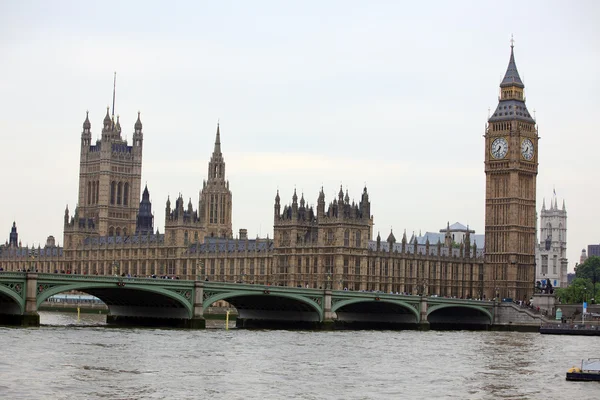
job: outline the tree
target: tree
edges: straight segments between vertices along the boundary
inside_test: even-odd
[[[571,285],[565,288],[556,288],[555,293],[562,304],[578,304],[584,301],[592,302],[592,299],[600,297],[600,284],[595,293],[591,279],[579,278],[575,278]]]
[[[577,266],[576,269],[576,278],[582,278],[587,279],[591,281],[592,295],[594,299],[598,298],[596,291],[597,283],[600,287],[600,257],[596,256],[592,256],[587,259],[584,263]]]

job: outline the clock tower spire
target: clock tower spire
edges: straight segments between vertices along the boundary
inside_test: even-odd
[[[511,50],[509,62],[505,75],[500,85],[500,93],[498,107],[488,120],[485,135],[485,163],[486,185],[485,230],[485,258],[486,292],[488,298],[497,296],[508,297],[518,300],[527,300],[533,291],[535,276],[536,208],[536,178],[538,170],[538,133],[535,121],[531,116],[525,104],[524,86],[517,69],[514,53],[514,41],[511,39]]]

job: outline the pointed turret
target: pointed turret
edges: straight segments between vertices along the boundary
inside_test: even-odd
[[[220,125],[218,122],[217,127],[216,136],[215,141],[213,154],[221,154],[221,150],[220,133]]]
[[[545,211],[546,210],[545,199],[546,198],[543,198],[542,211]]]
[[[137,133],[141,132],[142,128],[142,123],[140,117],[140,111],[138,111],[138,117],[134,125],[134,129],[136,133]]]
[[[91,124],[89,120],[89,111],[86,111],[86,118],[83,124],[83,129],[84,133],[85,133],[89,132],[91,128]]]
[[[115,127],[115,130],[120,134],[121,132],[120,117],[121,116],[117,115],[117,119]]]
[[[109,107],[107,107],[107,110],[106,115],[103,121],[103,124],[104,130],[110,130],[111,128],[112,123],[109,111]]]
[[[519,75],[516,65],[514,55],[514,43],[511,43],[511,52],[508,66],[504,77],[499,87],[509,87],[513,86],[517,87],[524,88],[524,85]]]
[[[497,108],[493,115],[489,118],[488,122],[493,122],[515,120],[526,121],[524,122],[535,123],[528,111],[525,104],[524,85],[518,73],[515,61],[514,52],[514,46],[512,43],[509,64],[504,77],[500,85],[500,100]]]
[[[20,247],[18,239],[18,235],[17,230],[16,223],[14,220],[13,223],[9,237],[9,247],[11,247],[15,248]]]
[[[566,206],[564,198],[563,200],[562,207],[562,211],[565,211],[566,213]]]

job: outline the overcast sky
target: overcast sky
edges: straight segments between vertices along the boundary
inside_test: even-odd
[[[233,197],[233,229],[247,228],[250,237],[273,235],[273,201],[278,188],[284,203],[289,203],[295,187],[313,205],[323,185],[328,203],[342,186],[358,202],[364,184],[368,186],[375,223],[374,232],[386,237],[392,227],[398,239],[402,232],[435,231],[456,220],[484,233],[484,131],[489,107],[493,112],[510,55],[509,39],[514,34],[516,64],[524,81],[529,111],[536,114],[540,134],[537,209],[556,192],[560,206],[565,199],[568,213],[568,258],[571,271],[586,245],[600,242],[600,118],[600,3],[593,1],[561,2],[508,1],[498,2],[303,1],[203,2],[37,2],[0,0],[0,156],[3,178],[0,205],[0,240],[7,240],[12,222],[16,220],[22,244],[44,245],[46,237],[53,234],[62,245],[64,208],[74,209],[77,201],[80,139],[86,109],[90,112],[93,140],[99,138],[106,109],[112,100],[113,71],[117,71],[116,114],[120,114],[123,135],[131,138],[138,109],[144,126],[143,182],[149,186],[156,226],[163,233],[166,196],[191,198],[195,208],[214,143],[217,120],[221,123],[222,147]]]

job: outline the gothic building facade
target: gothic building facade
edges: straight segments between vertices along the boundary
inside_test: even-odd
[[[566,253],[567,247],[567,215],[566,206],[564,200],[560,209],[557,200],[554,196],[550,203],[550,207],[546,208],[545,199],[543,202],[540,217],[540,235],[538,244],[536,248],[536,282],[539,282],[541,286],[545,286],[549,280],[553,287],[565,287],[568,285],[567,278],[567,273],[568,261]]]
[[[315,209],[294,191],[291,202],[283,205],[278,191],[274,203],[274,237],[250,239],[243,228],[234,240],[232,226],[232,195],[225,173],[225,162],[221,149],[221,133],[218,125],[212,156],[208,164],[208,173],[199,194],[198,207],[195,211],[191,198],[185,207],[182,193],[175,199],[173,208],[170,199],[166,201],[164,234],[154,229],[150,194],[146,186],[139,204],[143,142],[142,125],[139,114],[135,124],[132,145],[122,139],[119,118],[104,117],[101,139],[91,144],[91,124],[86,116],[81,137],[80,174],[78,202],[73,214],[65,211],[63,247],[54,246],[55,250],[14,247],[11,233],[11,248],[0,254],[0,265],[4,270],[35,269],[39,271],[90,274],[168,275],[191,279],[208,279],[221,281],[356,290],[366,290],[475,298],[510,297],[524,299],[533,291],[535,254],[535,186],[537,170],[537,129],[525,106],[522,83],[517,72],[512,46],[509,65],[501,87],[500,101],[496,112],[489,119],[485,137],[486,212],[486,238],[475,239],[473,230],[447,227],[435,241],[432,235],[408,240],[405,231],[398,243],[392,231],[384,241],[379,234],[373,241],[373,219],[368,189],[363,188],[359,203],[350,202],[349,193],[341,188],[337,197],[326,204],[323,188],[318,195]]]

